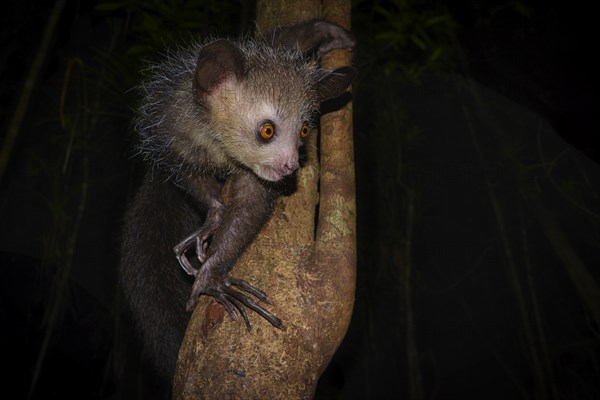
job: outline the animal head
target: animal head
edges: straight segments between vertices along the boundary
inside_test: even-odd
[[[298,51],[272,47],[260,41],[247,41],[237,44],[227,40],[218,40],[203,46],[200,50],[193,80],[193,92],[196,101],[209,112],[212,137],[234,161],[250,169],[261,178],[270,181],[277,181],[293,173],[299,166],[299,148],[311,131],[321,102],[338,96],[344,92],[354,78],[354,70],[349,67],[332,70],[321,70],[315,61],[306,58]]]

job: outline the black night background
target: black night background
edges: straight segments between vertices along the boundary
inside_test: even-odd
[[[354,61],[360,75],[352,87],[357,178],[358,277],[355,308],[349,333],[319,384],[316,399],[600,399],[600,155],[592,103],[595,48],[595,17],[587,2],[511,0],[441,2],[434,0],[354,0],[352,29],[359,42]],[[97,399],[166,398],[130,361],[136,357],[119,314],[121,299],[116,286],[120,232],[124,210],[137,186],[143,166],[134,149],[136,139],[131,126],[142,65],[173,43],[196,35],[236,36],[251,29],[253,16],[253,1],[59,1],[53,2],[4,2],[1,19],[0,130],[0,316],[5,386],[10,398],[53,399]]]

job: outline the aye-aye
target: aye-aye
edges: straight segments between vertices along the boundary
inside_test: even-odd
[[[355,70],[348,66],[333,70],[320,69],[317,60],[323,53],[336,48],[353,48],[354,40],[349,32],[338,26],[321,20],[314,20],[298,25],[278,28],[257,39],[234,41],[219,39],[170,52],[163,62],[150,67],[151,79],[142,86],[144,97],[136,127],[140,137],[140,151],[151,166],[127,213],[122,246],[120,282],[132,317],[142,336],[144,348],[163,377],[172,380],[178,352],[189,317],[200,295],[213,296],[235,320],[240,313],[250,329],[245,307],[255,311],[277,328],[283,329],[282,321],[257,302],[270,303],[267,294],[248,283],[230,276],[233,265],[270,216],[275,200],[281,191],[281,183],[300,167],[299,148],[317,122],[320,102],[340,96],[354,79]],[[222,190],[226,180],[230,186],[228,200],[224,202]]]

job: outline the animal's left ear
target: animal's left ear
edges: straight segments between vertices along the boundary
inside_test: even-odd
[[[321,78],[318,83],[317,91],[321,101],[323,101],[335,98],[342,95],[352,82],[356,74],[356,69],[350,66],[346,66],[334,70],[328,71],[322,70],[326,73]]]
[[[233,43],[227,40],[221,39],[210,43],[201,48],[198,57],[193,84],[193,88],[196,98],[200,104],[204,104],[208,96],[216,90],[228,79],[233,77],[240,81],[245,76],[244,57],[239,48]]]

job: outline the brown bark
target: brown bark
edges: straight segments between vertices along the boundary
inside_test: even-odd
[[[281,332],[255,313],[248,313],[254,330],[248,332],[242,320],[232,321],[221,306],[203,295],[193,314],[180,352],[173,392],[174,399],[308,399],[313,396],[318,380],[344,336],[350,320],[354,300],[356,255],[355,232],[354,172],[351,104],[341,110],[324,116],[321,121],[320,169],[317,160],[315,135],[307,145],[308,163],[298,172],[296,193],[278,200],[273,216],[233,269],[232,276],[244,279],[265,290],[274,302],[269,309],[282,319],[287,329]],[[289,24],[323,15],[328,20],[349,28],[350,6],[348,1],[324,2],[321,15],[321,1],[259,1],[257,5],[258,27],[264,31],[274,26]],[[348,51],[337,50],[326,56],[323,64],[328,68],[350,64]],[[316,190],[320,179],[320,193]]]

